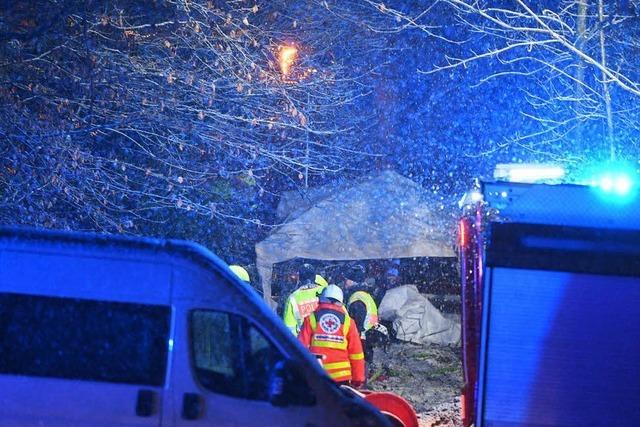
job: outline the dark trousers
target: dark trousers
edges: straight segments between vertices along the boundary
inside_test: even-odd
[[[370,342],[369,340],[363,339],[362,342],[364,357],[366,366],[367,365],[369,365],[373,363],[374,351],[374,347]]]

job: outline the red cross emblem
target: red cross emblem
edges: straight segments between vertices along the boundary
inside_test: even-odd
[[[322,330],[326,333],[332,334],[336,332],[340,326],[340,320],[335,314],[331,313],[326,313],[321,316],[319,320],[319,324]]]

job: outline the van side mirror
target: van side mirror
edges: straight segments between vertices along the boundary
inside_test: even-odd
[[[308,406],[312,406],[316,404],[316,399],[315,395],[308,385],[297,364],[290,360],[286,359],[276,362],[272,370],[269,382],[269,400],[272,405],[283,407],[289,405]]]

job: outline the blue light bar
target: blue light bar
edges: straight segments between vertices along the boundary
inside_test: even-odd
[[[625,202],[635,197],[638,190],[638,177],[637,173],[631,165],[623,162],[605,164],[597,168],[592,174],[590,181],[590,185],[596,189],[602,197],[612,202]]]

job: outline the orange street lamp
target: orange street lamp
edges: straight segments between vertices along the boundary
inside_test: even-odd
[[[287,77],[291,70],[291,67],[297,58],[298,52],[297,48],[294,46],[281,46],[279,49],[278,60],[281,72],[284,77]]]

